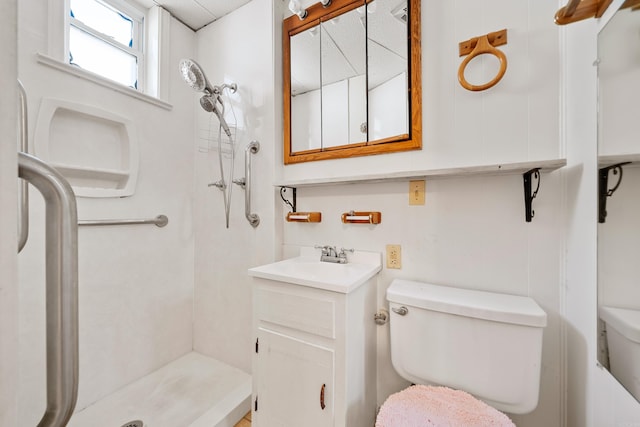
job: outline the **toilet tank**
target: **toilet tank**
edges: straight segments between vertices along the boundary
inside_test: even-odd
[[[543,329],[546,325],[546,314],[532,298],[449,287],[404,280],[394,280],[386,292],[391,311],[390,320],[391,352],[393,366],[402,377],[416,384],[436,384],[466,391],[499,410],[519,414],[531,412],[537,406],[540,380]]]
[[[610,371],[618,380],[636,399],[640,400],[640,366],[638,362],[640,358],[640,310],[614,307],[601,306],[599,310],[600,319],[606,323],[606,329]]]

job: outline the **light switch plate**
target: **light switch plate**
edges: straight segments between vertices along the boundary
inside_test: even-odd
[[[409,205],[425,205],[425,180],[413,180],[409,182]]]

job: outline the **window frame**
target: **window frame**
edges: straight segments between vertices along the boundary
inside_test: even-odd
[[[130,87],[140,92],[145,92],[145,78],[146,74],[145,53],[145,12],[139,9],[130,3],[123,0],[93,0],[104,4],[108,7],[123,15],[127,16],[132,22],[132,46],[126,46],[114,40],[109,36],[85,24],[81,21],[71,16],[70,0],[65,0],[65,34],[64,53],[65,63],[72,65],[70,61],[70,31],[72,26],[81,31],[95,38],[135,57],[137,62],[137,72],[136,87]],[[108,79],[104,74],[94,73]],[[117,84],[128,87],[120,82],[114,81]],[[89,72],[94,72],[86,69],[82,69]]]

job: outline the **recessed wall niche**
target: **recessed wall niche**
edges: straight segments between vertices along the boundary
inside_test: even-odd
[[[35,151],[36,155],[53,166],[69,181],[77,197],[123,197],[132,195],[135,191],[138,171],[138,144],[135,126],[131,120],[113,113],[91,106],[56,99],[44,98],[38,116],[34,139]]]

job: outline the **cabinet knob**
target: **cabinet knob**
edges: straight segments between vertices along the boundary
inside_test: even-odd
[[[326,385],[324,384],[323,384],[320,391],[320,406],[322,410],[324,410],[326,406],[325,403],[325,389]]]

